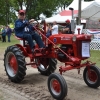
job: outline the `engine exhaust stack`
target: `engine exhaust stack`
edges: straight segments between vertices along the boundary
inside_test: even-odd
[[[75,29],[75,25],[74,16],[73,17],[74,13],[73,11],[75,10],[73,8],[69,8],[69,11],[70,9],[72,13],[71,26],[71,30],[74,34]]]

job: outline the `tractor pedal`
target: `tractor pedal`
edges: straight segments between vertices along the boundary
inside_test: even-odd
[[[40,52],[44,55],[46,54],[46,52],[45,48],[40,48]]]
[[[46,54],[45,48],[41,48],[33,50],[36,52],[34,53],[40,53],[44,55]]]

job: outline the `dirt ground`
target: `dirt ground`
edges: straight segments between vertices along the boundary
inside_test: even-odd
[[[10,81],[7,76],[4,70],[3,59],[3,53],[0,52],[0,100],[55,100],[51,95],[48,90],[47,83],[47,81],[48,77],[40,74],[37,69],[31,68],[33,67],[27,66],[27,68],[26,75],[24,79],[20,84],[16,84],[11,82]],[[93,89],[87,86],[84,81],[83,78],[83,69],[81,69],[81,73],[79,74],[78,75],[77,70],[73,70],[63,73],[63,77],[64,77],[67,83],[68,87],[68,93],[65,99],[66,100],[100,100],[100,87],[97,89]],[[61,64],[62,63],[58,63],[58,68]],[[56,72],[59,73],[57,68]]]

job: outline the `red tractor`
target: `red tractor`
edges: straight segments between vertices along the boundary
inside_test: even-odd
[[[94,65],[96,64],[89,61],[84,61],[86,62],[82,63],[82,60],[88,59],[90,56],[90,43],[92,38],[93,40],[93,36],[92,35],[84,34],[80,34],[80,30],[78,34],[62,34],[62,33],[55,35],[51,35],[48,39],[45,35],[45,27],[44,30],[42,30],[37,27],[34,27],[36,31],[40,34],[46,46],[44,55],[39,49],[36,43],[35,47],[35,51],[34,56],[31,52],[31,50],[28,44],[25,43],[25,40],[17,38],[20,40],[23,40],[23,46],[20,44],[16,44],[12,46],[9,46],[5,51],[4,58],[4,62],[5,70],[7,74],[9,79],[13,82],[17,83],[21,82],[26,74],[26,65],[32,65],[32,67],[37,67],[38,70],[41,74],[46,75],[50,75],[48,79],[48,87],[50,92],[55,99],[62,100],[67,94],[67,85],[65,79],[60,75],[63,72],[68,71],[66,70],[79,69],[80,71],[80,68],[85,67],[83,74],[83,77],[85,82],[89,87],[96,88],[100,86],[100,72],[99,68]],[[56,69],[57,60],[59,60],[61,62],[65,63],[65,66],[60,66],[59,68],[60,74],[54,73],[53,73]],[[27,63],[25,60],[26,56],[30,58],[30,63]],[[44,27],[46,26],[44,23]]]
[[[51,94],[55,99],[59,100],[63,100],[67,94],[68,91],[67,84],[64,78],[61,76],[63,72],[74,69],[78,69],[78,73],[80,73],[80,68],[85,67],[83,73],[83,78],[85,82],[88,86],[92,88],[96,88],[100,86],[100,69],[94,65],[96,64],[89,61],[85,59],[88,59],[90,56],[90,43],[93,38],[93,35],[85,34],[84,33],[80,34],[80,28],[77,29],[78,33],[79,34],[62,34],[58,35],[50,36],[50,40],[53,45],[61,44],[59,48],[54,48],[54,54],[56,59],[65,64],[65,66],[60,66],[59,69],[60,74],[54,73],[51,74],[48,79],[48,88]],[[74,33],[74,23],[73,12],[73,8],[69,8],[72,12],[71,29]],[[83,61],[85,62],[82,62]]]
[[[48,81],[48,88],[51,94],[55,99],[59,100],[63,100],[67,94],[68,90],[67,88],[67,84],[65,80],[62,76],[62,73],[67,71],[70,70],[74,69],[78,69],[78,73],[80,73],[80,68],[85,67],[83,74],[83,78],[85,82],[89,87],[96,88],[100,86],[100,69],[94,65],[96,64],[89,61],[85,59],[88,59],[90,56],[90,44],[92,37],[93,39],[92,35],[84,34],[80,34],[80,33],[76,35],[74,34],[71,35],[67,34],[63,34],[52,36],[51,35],[49,39],[55,43],[56,44],[60,44],[62,45],[58,48],[54,48],[55,56],[59,61],[64,63],[66,65],[64,66],[60,66],[59,69],[60,74],[56,73],[53,73],[49,76]],[[85,62],[82,62],[83,61]]]
[[[89,61],[84,61],[86,62],[82,63],[82,60],[88,59],[90,56],[90,44],[91,40],[93,37],[92,35],[84,34],[80,34],[80,31],[78,31],[78,34],[64,34],[60,33],[56,35],[51,35],[48,39],[46,36],[46,26],[44,22],[44,30],[41,30],[39,27],[35,26],[35,31],[39,33],[46,46],[44,54],[40,52],[39,48],[36,43],[35,48],[35,53],[33,54],[32,55],[31,50],[28,44],[25,43],[25,40],[21,39],[18,40],[23,40],[23,46],[20,44],[16,44],[12,46],[10,46],[5,50],[4,59],[4,64],[6,73],[11,81],[17,83],[21,82],[26,74],[26,65],[30,65],[33,67],[37,68],[40,73],[44,75],[50,75],[48,79],[48,88],[51,94],[55,99],[62,100],[67,94],[67,84],[64,78],[60,75],[63,72],[68,71],[66,70],[79,69],[80,71],[80,68],[85,67],[83,74],[83,77],[85,82],[89,87],[96,88],[100,86],[100,72],[99,68],[94,65],[96,64]],[[57,60],[64,63],[66,65],[64,66],[60,66],[59,68],[60,74],[54,73],[53,73],[56,69]],[[30,63],[27,63],[25,60],[26,56],[30,58]]]
[[[55,71],[56,69],[57,60],[51,55],[54,55],[49,53],[52,51],[52,46],[49,42],[48,47],[46,46],[45,51],[46,52],[41,52],[41,51],[36,43],[34,53],[34,55],[31,51],[29,44],[24,39],[20,38],[19,38],[15,36],[18,40],[22,40],[23,41],[23,45],[21,44],[16,44],[12,46],[7,47],[6,51],[5,49],[4,59],[4,63],[6,74],[7,74],[9,79],[13,82],[17,83],[21,82],[24,78],[24,77],[26,74],[26,65],[30,65],[35,68],[37,68],[40,73],[44,75],[49,75]],[[35,28],[35,32],[36,30],[41,36],[41,37],[43,40],[45,44],[45,45],[47,45],[46,42],[47,42],[47,38],[45,38],[44,33],[45,31],[42,30],[37,27],[37,25],[33,28]],[[28,62],[24,59],[26,58],[28,58],[26,57],[30,58],[30,63],[26,63]]]

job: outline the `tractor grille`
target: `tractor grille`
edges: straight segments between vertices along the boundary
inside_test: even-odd
[[[81,55],[82,51],[81,53],[82,49],[82,41],[77,41],[77,55],[80,59],[82,57],[82,53]]]

